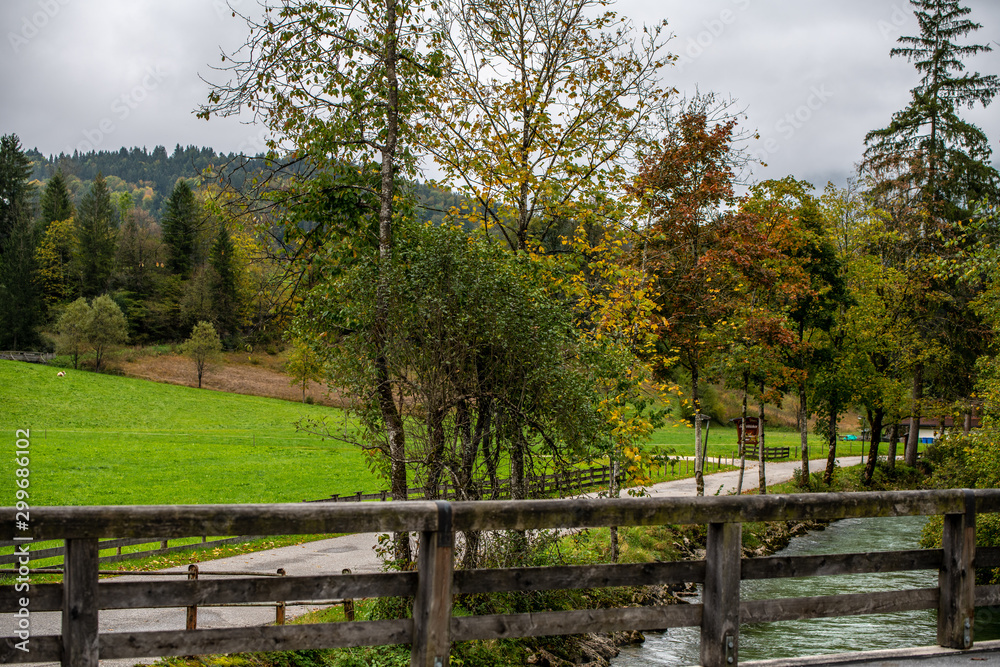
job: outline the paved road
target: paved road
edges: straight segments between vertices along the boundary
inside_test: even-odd
[[[380,571],[380,562],[373,549],[376,543],[376,533],[351,535],[216,560],[200,565],[203,572],[273,572],[282,567],[288,575],[339,574],[346,567],[357,573]],[[101,610],[99,617],[100,632],[135,632],[184,629],[185,609]],[[274,608],[254,607],[222,608],[200,607],[198,611],[198,628],[211,628],[262,625],[274,622]],[[736,490],[738,471],[705,475],[705,495],[724,494]],[[696,496],[694,478],[653,485],[649,491],[652,496]],[[37,636],[59,634],[61,618],[59,612],[40,612],[32,615],[32,633]],[[765,464],[768,484],[789,480],[801,462],[770,462]],[[758,481],[757,463],[748,461],[744,488],[756,488]],[[129,667],[141,662],[148,664],[154,660],[102,660],[101,665],[108,667]],[[289,618],[317,609],[319,605],[288,607],[286,614]],[[0,628],[5,636],[12,634],[12,615],[4,614]],[[151,580],[148,576],[133,575],[117,579],[123,581]],[[810,470],[816,470],[825,466],[825,459],[810,462]],[[187,572],[184,566],[162,571],[182,573]],[[51,665],[56,663],[35,663]]]

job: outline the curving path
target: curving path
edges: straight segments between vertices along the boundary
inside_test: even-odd
[[[356,573],[380,571],[381,564],[374,550],[376,533],[356,534],[210,561],[199,565],[204,572],[273,572],[282,567],[288,575],[339,574],[345,567]],[[186,616],[183,608],[160,609],[110,610],[100,612],[99,624],[101,632],[134,632],[184,629]],[[198,628],[213,628],[262,625],[274,622],[274,607],[198,607]],[[736,490],[738,470],[705,475],[705,493],[723,495]],[[696,496],[694,478],[655,484],[649,490],[651,496]],[[59,612],[40,612],[32,615],[32,634],[38,636],[59,634],[61,617]],[[787,481],[801,464],[794,462],[766,462],[767,480],[769,484]],[[757,461],[748,461],[743,489],[756,488],[758,480]],[[102,660],[100,665],[110,667],[131,667],[137,664],[151,664],[155,659],[141,660]],[[289,618],[320,608],[324,605],[289,606],[286,613]],[[4,637],[12,634],[12,615],[4,613],[0,632]],[[129,575],[118,579],[122,581],[152,580],[153,576]],[[810,469],[814,471],[825,467],[825,459],[810,461]],[[186,565],[162,571],[186,573]],[[57,663],[34,663],[56,667]]]

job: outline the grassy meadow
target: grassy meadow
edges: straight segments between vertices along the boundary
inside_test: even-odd
[[[58,368],[0,360],[0,428],[12,453],[16,429],[31,429],[31,505],[268,503],[291,502],[383,488],[384,483],[369,470],[359,449],[351,444],[323,438],[297,430],[296,423],[304,419],[323,419],[344,429],[344,413],[336,408],[194,388],[68,369],[64,378],[57,377]],[[651,452],[687,456],[694,455],[693,429],[686,425],[669,425],[653,433]],[[708,456],[732,456],[736,447],[736,429],[714,425],[708,432]],[[768,446],[790,446],[796,459],[799,434],[788,429],[771,429],[766,436]],[[7,474],[0,474],[0,506],[13,504],[14,481],[12,457],[5,457]],[[824,457],[827,451],[818,436],[810,435],[811,456]],[[841,442],[841,455],[860,455],[860,443]],[[670,471],[669,477],[685,476],[680,470]],[[661,469],[654,480],[665,479]]]
[[[57,377],[57,368],[0,360],[0,389],[2,448],[13,454],[16,429],[31,428],[31,505],[152,504],[294,502],[348,492],[381,488],[375,475],[368,470],[358,447],[297,431],[298,420],[326,418],[341,425],[343,412],[333,408],[171,385],[68,369],[64,378]],[[13,505],[14,478],[12,456],[5,456],[4,474],[0,475],[0,505]]]

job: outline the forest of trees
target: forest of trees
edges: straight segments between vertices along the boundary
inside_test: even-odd
[[[1000,242],[996,216],[1000,182],[986,135],[960,115],[963,109],[988,105],[1000,88],[997,76],[966,72],[964,60],[989,47],[968,42],[979,27],[956,0],[911,0],[921,34],[903,37],[890,55],[908,59],[921,77],[908,105],[866,136],[863,161],[846,187],[815,187],[793,176],[754,183],[741,115],[715,94],[680,100],[670,91],[665,26],[648,27],[642,37],[598,0],[485,0],[472,6],[450,1],[426,7],[418,0],[369,5],[351,17],[289,0],[280,15],[249,22],[249,42],[226,60],[230,81],[213,89],[201,115],[231,115],[248,108],[281,142],[249,169],[260,179],[238,181],[224,166],[237,159],[204,149],[138,150],[44,159],[7,134],[0,143],[0,280],[3,314],[0,348],[39,346],[69,305],[108,295],[126,317],[130,341],[182,341],[199,322],[210,322],[228,347],[254,336],[283,337],[318,360],[328,382],[354,399],[364,447],[400,499],[415,479],[433,499],[442,481],[451,481],[465,499],[487,498],[509,477],[512,498],[526,498],[534,459],[543,455],[561,465],[599,456],[640,481],[644,474],[643,441],[662,419],[668,395],[680,393],[686,414],[699,416],[708,383],[723,384],[744,397],[744,416],[785,401],[799,410],[805,487],[833,475],[839,418],[850,408],[864,415],[873,437],[865,478],[873,478],[883,428],[892,430],[887,466],[894,467],[900,419],[984,416],[987,426],[1000,415],[1000,384],[995,342],[1000,320]],[[486,535],[468,534],[464,541],[467,566],[524,553],[523,534],[492,550]],[[814,416],[830,445],[825,475],[809,476],[806,420]],[[701,419],[694,419],[698,489],[704,491]],[[444,185],[416,185],[419,167],[434,162]],[[900,446],[909,465],[916,463],[916,427]],[[410,560],[409,539],[397,535],[395,557]]]

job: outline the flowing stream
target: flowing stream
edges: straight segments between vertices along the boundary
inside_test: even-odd
[[[739,660],[757,660],[844,652],[934,645],[936,641],[936,612],[932,610],[743,625],[740,630]],[[779,555],[810,555],[916,549],[926,517],[845,519],[831,524],[827,529],[795,537]],[[937,585],[937,571],[908,572],[742,581],[741,599],[754,599],[813,596],[933,587]],[[699,664],[699,628],[679,628],[660,633],[646,633],[646,644],[626,647],[612,662],[613,667],[664,666],[685,666]],[[976,623],[976,640],[991,639],[999,635],[996,623],[984,623],[981,616]]]

